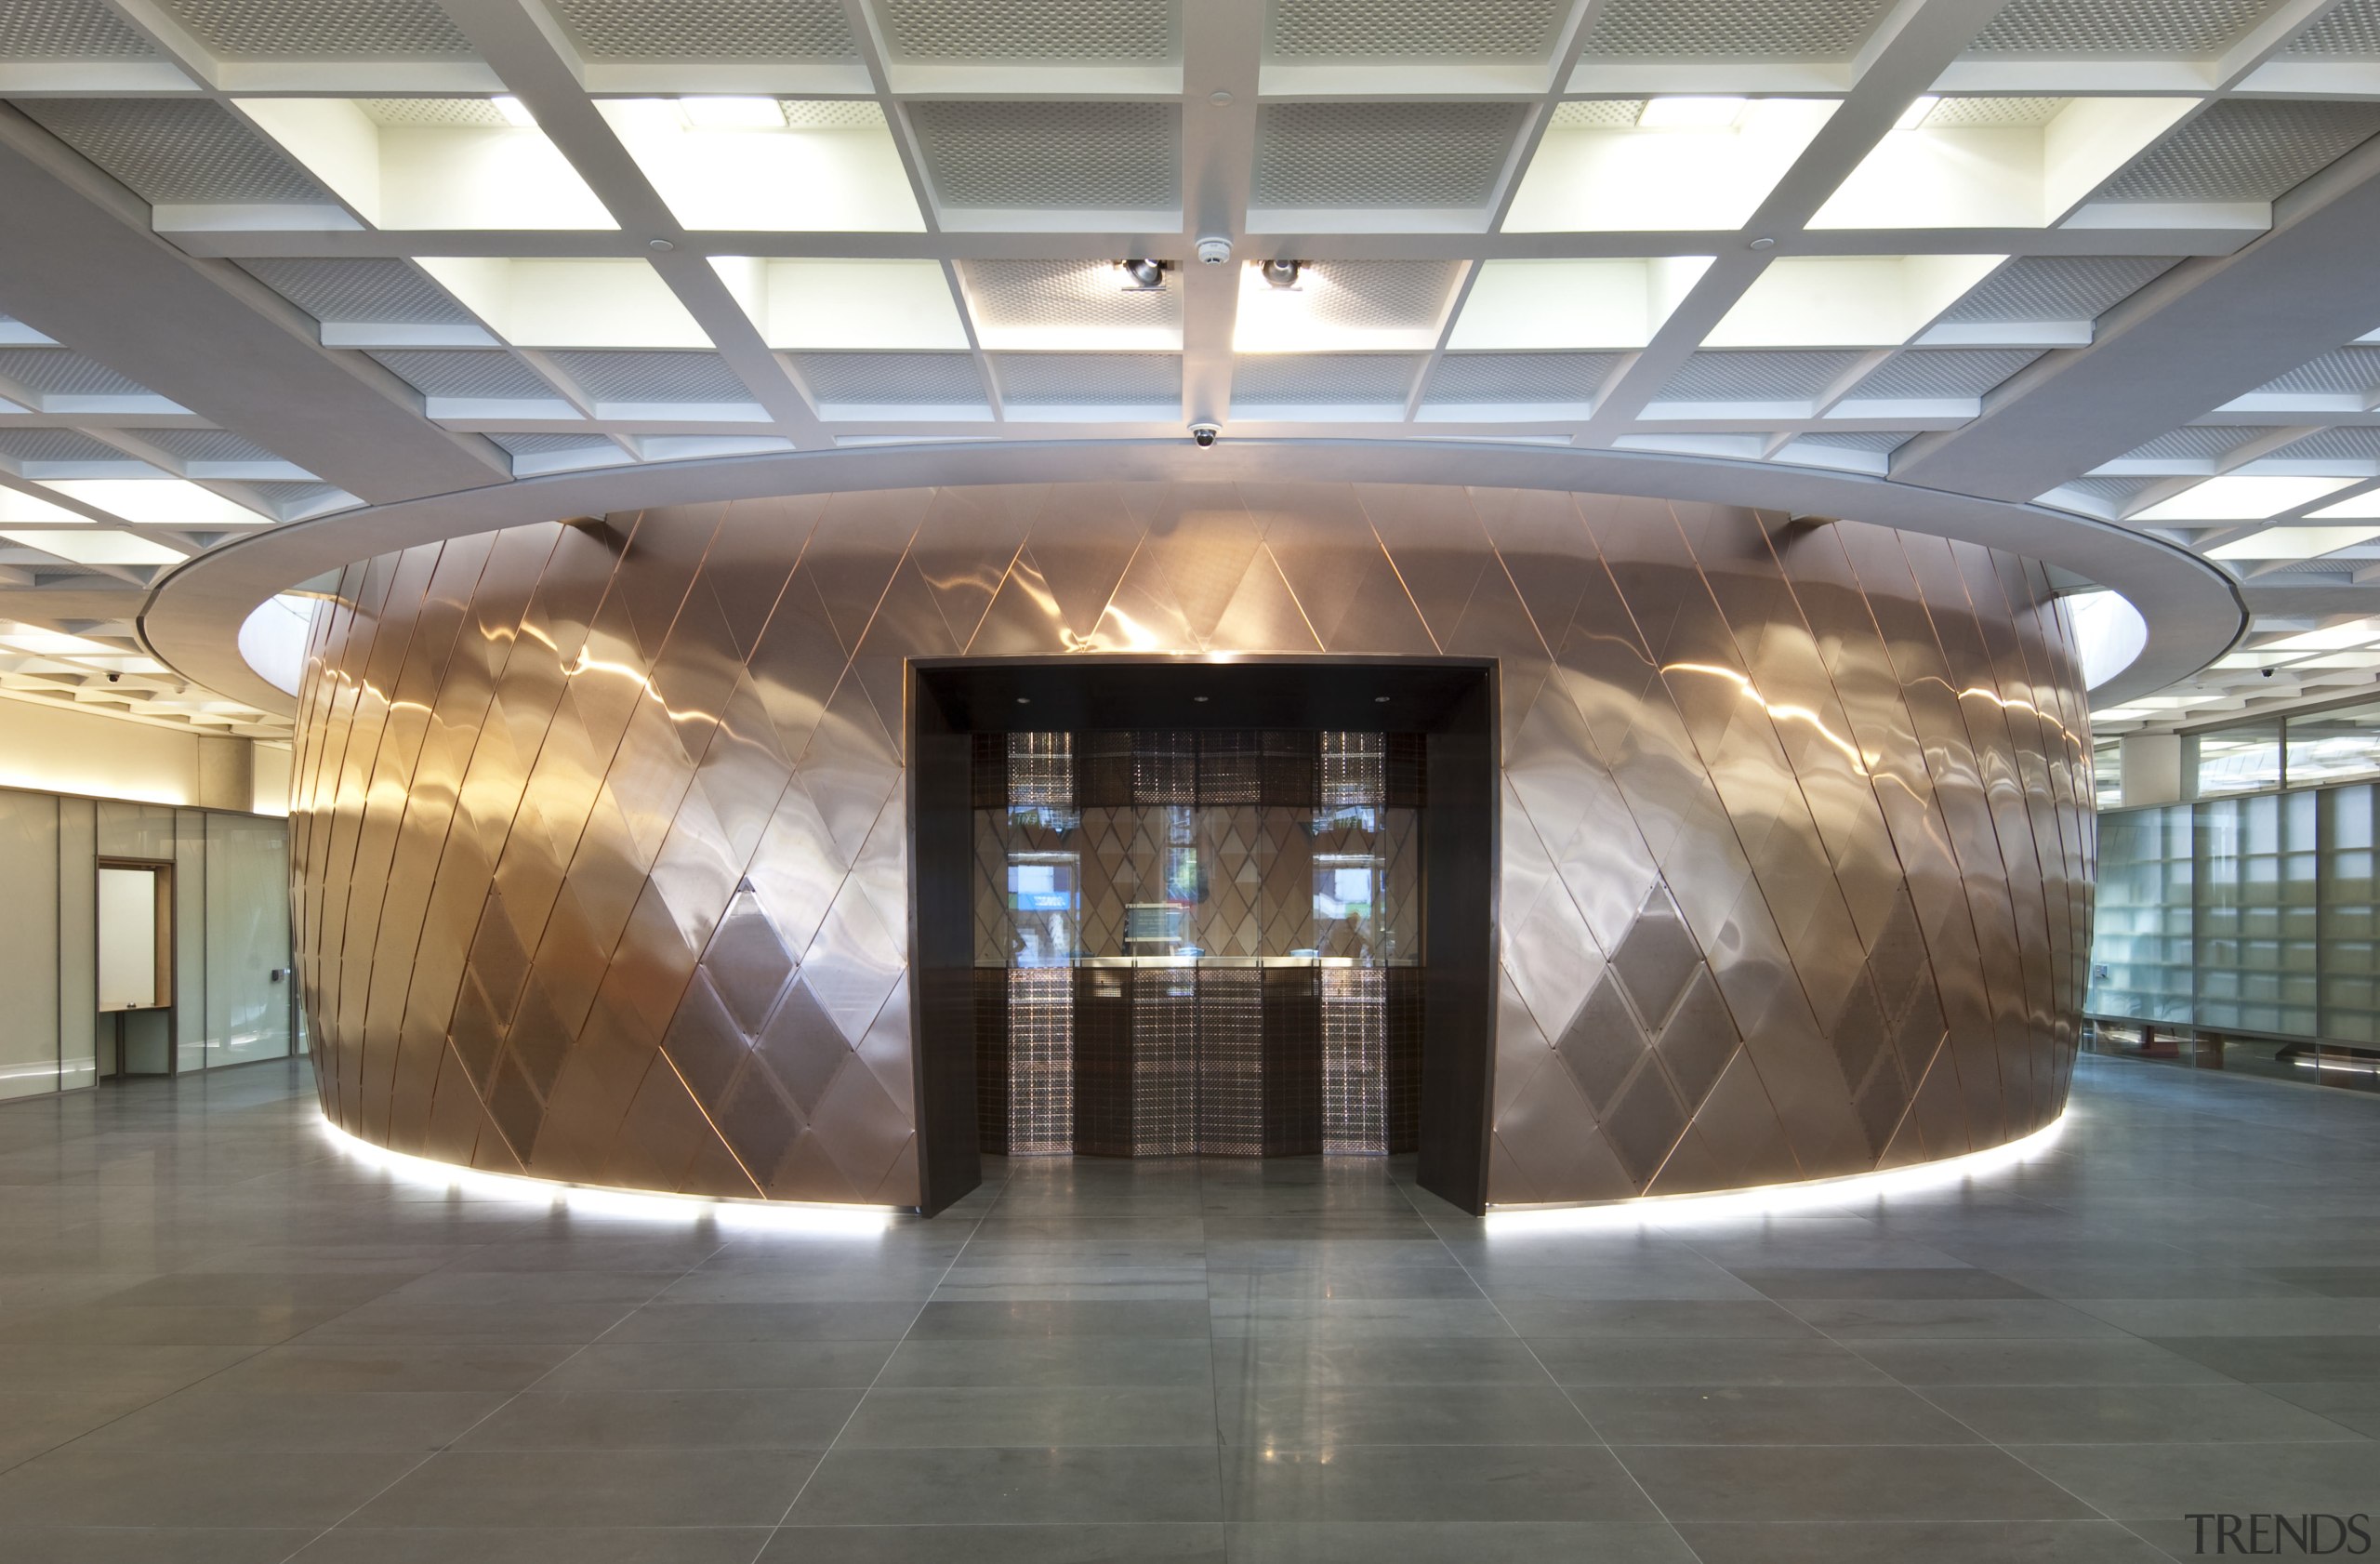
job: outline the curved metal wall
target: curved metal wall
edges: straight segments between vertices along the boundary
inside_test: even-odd
[[[2003,1143],[2049,1122],[2064,1104],[2087,952],[2094,853],[2085,708],[2069,627],[2041,565],[2003,552],[1852,523],[1807,524],[1737,509],[1547,492],[1357,485],[1084,484],[853,493],[663,510],[476,536],[353,563],[312,627],[291,828],[298,958],[326,1113],[365,1139],[459,1163],[615,1186],[811,1200],[916,1201],[902,711],[906,657],[1140,652],[1485,656],[1501,659],[1504,778],[1491,1200],[1525,1204],[1704,1190],[1899,1166]]]

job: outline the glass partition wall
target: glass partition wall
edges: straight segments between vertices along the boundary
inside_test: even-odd
[[[1423,739],[1418,735],[1329,731],[1132,731],[978,733],[972,740],[978,1126],[984,1150],[1013,1155],[1239,1156],[1387,1152],[1412,1148],[1418,1129],[1422,907]]]

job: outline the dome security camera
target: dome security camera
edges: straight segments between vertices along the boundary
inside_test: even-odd
[[[1195,443],[1201,448],[1210,448],[1215,444],[1221,434],[1219,424],[1202,421],[1190,425],[1190,433]]]

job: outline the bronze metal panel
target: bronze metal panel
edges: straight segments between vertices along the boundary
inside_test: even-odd
[[[1506,704],[1490,1199],[1572,1201],[1857,1172],[1995,1145],[2055,1113],[2069,1074],[2095,866],[2086,709],[2067,616],[2032,562],[1865,525],[1593,495],[1335,484],[1134,484],[897,491],[661,509],[575,526],[529,526],[350,565],[310,631],[293,789],[293,922],[327,1111],[363,1134],[453,1160],[636,1186],[797,1200],[918,1200],[902,670],[916,656],[1115,652],[1493,656]],[[1258,868],[1215,949],[1308,944],[1311,841],[1248,842]],[[1079,850],[1120,872],[1153,849],[1143,807],[1085,810]],[[1084,908],[1086,943],[1121,920]]]

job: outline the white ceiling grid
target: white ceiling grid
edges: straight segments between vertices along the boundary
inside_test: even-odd
[[[33,158],[213,270],[230,311],[278,341],[295,333],[487,470],[486,480],[743,451],[936,440],[1170,439],[1195,419],[1257,435],[1512,439],[1903,474],[1917,483],[2000,408],[2055,395],[2063,366],[2104,350],[2309,204],[2359,197],[2379,117],[2380,0],[19,0],[0,12],[0,157]],[[0,512],[20,535],[90,528],[181,554],[231,532],[385,495],[325,459],[288,460],[270,405],[183,405],[143,382],[148,365],[45,333],[43,302],[0,282]],[[2379,305],[2300,368],[2239,386],[2215,351],[2195,422],[2135,430],[2040,481],[2044,503],[2118,522],[2217,477],[2342,477],[2354,485],[2249,523],[2141,524],[2209,550],[2380,485],[2380,347],[2357,347]],[[68,630],[124,620],[155,568],[12,546],[0,550],[0,614]],[[2380,575],[2356,550],[2236,568],[2277,625],[2347,610],[2335,593]],[[1911,207],[1828,202],[1883,178],[1927,189],[1956,167],[1991,169],[1990,185]],[[44,485],[99,480],[154,484],[180,506]],[[1248,269],[1267,258],[1303,262],[1296,286],[1276,290]],[[1142,289],[1113,263],[1157,259],[1165,285]],[[1231,242],[1227,265],[1197,258],[1205,238]]]

